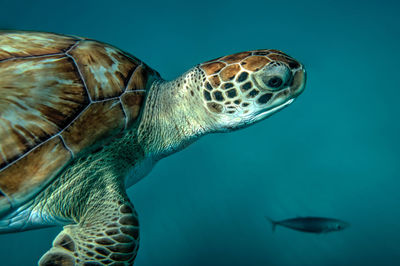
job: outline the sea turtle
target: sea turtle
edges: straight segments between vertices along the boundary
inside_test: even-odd
[[[250,125],[267,117],[287,106],[303,91],[305,82],[305,69],[298,61],[278,50],[254,50],[222,57],[197,65],[173,81],[163,80],[157,72],[135,57],[110,45],[90,39],[42,32],[6,31],[0,33],[0,233],[14,232],[63,224],[63,229],[53,242],[53,246],[40,258],[39,265],[132,265],[138,250],[139,234],[138,216],[126,193],[126,189],[145,176],[158,160],[182,149],[205,134],[213,132],[227,132]]]

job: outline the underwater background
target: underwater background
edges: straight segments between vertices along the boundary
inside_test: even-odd
[[[158,71],[166,79],[173,79],[196,64],[216,57],[247,50],[267,48],[280,49],[303,63],[308,71],[306,90],[292,105],[268,119],[248,128],[228,134],[207,135],[186,149],[159,162],[150,175],[127,191],[139,214],[141,241],[135,266],[224,265],[400,265],[400,125],[399,121],[400,5],[398,1],[170,1],[57,1],[1,0],[0,28],[47,31],[84,36],[112,44],[136,56]],[[0,265],[35,265],[42,254],[49,249],[54,238],[62,228],[51,228],[0,236]],[[280,227],[274,233],[264,215],[278,220],[300,216],[321,216],[341,219],[352,224],[347,230],[321,235],[307,234]]]

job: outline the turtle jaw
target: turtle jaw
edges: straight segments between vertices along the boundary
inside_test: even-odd
[[[291,98],[289,99],[288,99],[284,102],[279,104],[274,107],[270,107],[262,109],[250,115],[243,116],[241,117],[239,116],[232,119],[226,119],[230,121],[228,122],[223,123],[228,125],[222,128],[224,129],[216,132],[229,132],[237,130],[248,127],[249,126],[265,119],[269,117],[288,106],[295,100],[295,98]]]
[[[290,98],[284,102],[272,108],[261,110],[255,114],[253,118],[251,119],[251,123],[257,122],[264,119],[269,117],[275,113],[283,109],[288,106],[293,102],[294,102],[295,98]]]

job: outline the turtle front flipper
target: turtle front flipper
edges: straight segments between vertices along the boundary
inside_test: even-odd
[[[105,198],[103,202],[95,204],[87,211],[78,224],[64,226],[64,230],[57,236],[53,242],[53,247],[43,255],[39,262],[39,266],[52,265],[132,265],[137,253],[139,245],[139,233],[138,216],[133,206],[127,197],[121,199],[111,200]]]

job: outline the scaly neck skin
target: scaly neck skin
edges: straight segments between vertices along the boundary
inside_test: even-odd
[[[212,125],[214,124],[213,117],[209,116],[203,105],[202,98],[196,84],[196,78],[200,78],[198,71],[191,70],[175,80],[171,81],[158,80],[154,82],[149,90],[144,110],[138,132],[138,139],[145,151],[146,155],[151,156],[156,159],[160,159],[184,148],[196,140],[201,136],[211,131]]]

